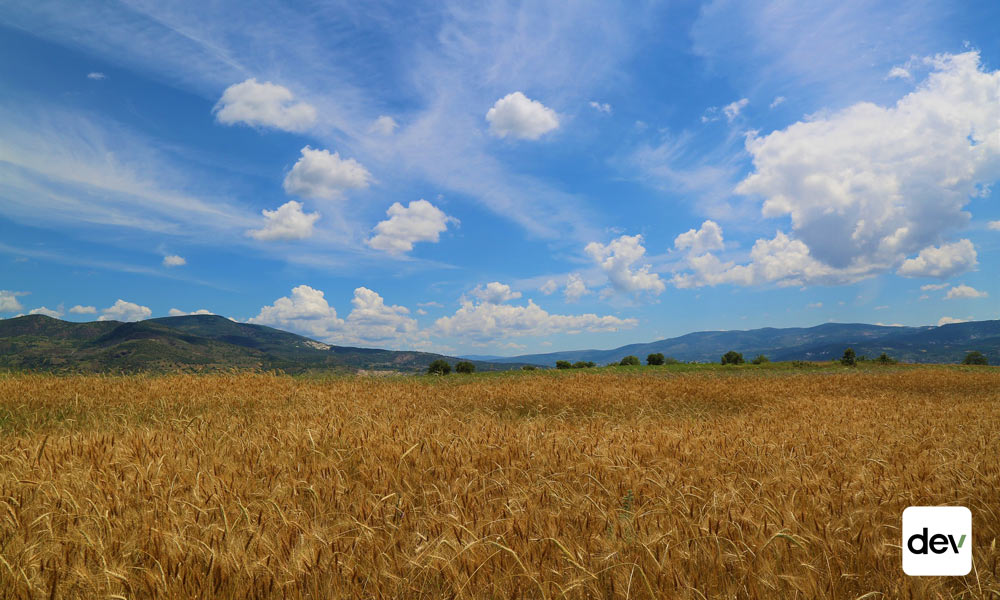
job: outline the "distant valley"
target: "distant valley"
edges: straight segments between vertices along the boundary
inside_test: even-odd
[[[0,320],[0,368],[23,370],[103,372],[173,371],[178,370],[276,369],[291,373],[325,372],[352,373],[362,370],[410,372],[424,371],[433,360],[443,358],[453,362],[459,359],[426,352],[400,351],[328,345],[299,335],[264,326],[240,323],[216,315],[198,315],[158,318],[135,322],[99,321],[84,323],[67,322],[40,314]],[[474,361],[478,370],[503,370],[520,368],[516,360],[497,363]]]
[[[643,360],[651,353],[660,353],[684,362],[717,362],[724,353],[731,350],[743,353],[747,360],[761,353],[773,361],[800,360],[820,361],[839,358],[847,347],[852,347],[858,355],[877,356],[884,353],[903,362],[924,363],[959,363],[968,351],[977,350],[985,354],[993,365],[1000,364],[1000,320],[948,324],[942,326],[898,327],[862,324],[845,324],[829,323],[807,328],[766,328],[747,330],[697,332],[658,341],[628,345],[609,350],[581,350],[503,357],[488,357],[492,362],[512,362],[554,366],[557,360],[594,362],[600,365],[616,362],[627,355],[634,355]]]
[[[0,320],[0,368],[19,370],[92,372],[162,372],[179,370],[276,369],[291,373],[422,372],[436,359],[473,361],[479,371],[518,369],[529,364],[553,368],[557,360],[590,361],[603,366],[632,354],[644,361],[647,355],[655,352],[685,362],[716,362],[729,350],[741,351],[747,360],[761,353],[773,361],[800,360],[822,361],[840,358],[845,348],[853,347],[857,354],[875,357],[883,352],[900,361],[919,363],[957,363],[971,350],[981,351],[993,365],[1000,364],[1000,320],[959,323],[933,327],[891,327],[878,325],[829,323],[809,328],[766,328],[743,331],[707,331],[646,343],[632,344],[609,350],[579,350],[507,357],[476,355],[459,358],[426,352],[402,351],[329,345],[303,336],[260,325],[240,323],[212,314],[159,318],[136,322],[99,321],[83,323],[68,322],[41,315],[31,315]]]

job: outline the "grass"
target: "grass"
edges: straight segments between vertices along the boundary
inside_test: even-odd
[[[263,374],[136,376],[0,375],[0,598],[517,598],[995,598],[1000,596],[1000,451],[1000,369],[891,367],[849,370],[831,365],[817,369],[661,367],[436,377],[302,378]],[[899,517],[907,505],[965,505],[972,509],[974,572],[964,578],[906,578],[901,569]]]

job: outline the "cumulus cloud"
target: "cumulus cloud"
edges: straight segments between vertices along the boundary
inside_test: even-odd
[[[514,138],[535,140],[544,134],[555,129],[559,126],[558,116],[554,111],[537,101],[529,99],[522,92],[516,91],[498,100],[486,115],[486,119],[490,124],[490,130],[494,135],[503,138],[509,135]]]
[[[167,255],[162,259],[162,264],[167,267],[173,267],[186,265],[186,259],[178,255]]]
[[[168,310],[168,315],[173,317],[176,316],[203,315],[213,315],[214,313],[205,309],[201,309],[191,312],[186,312],[176,308],[172,308]]]
[[[366,242],[371,247],[395,254],[410,252],[416,242],[438,242],[441,233],[446,230],[449,222],[460,223],[457,219],[449,216],[426,200],[422,200],[412,201],[405,207],[396,201],[387,211],[389,219],[379,222],[374,228],[375,235]]]
[[[899,66],[894,66],[889,72],[886,76],[886,79],[897,79],[912,80],[912,75],[909,70],[903,67]]]
[[[996,220],[998,221],[992,221],[988,222],[988,228],[991,230],[1000,231],[1000,220]]]
[[[656,294],[663,293],[665,286],[658,274],[649,272],[651,265],[644,265],[636,270],[631,267],[646,254],[641,235],[629,236],[623,235],[606,245],[595,242],[589,243],[584,250],[605,273],[614,290],[624,293],[637,293],[646,291]]]
[[[417,332],[417,321],[409,316],[409,311],[406,307],[394,305],[386,305],[382,296],[364,286],[355,289],[352,301],[352,311],[347,317],[344,331],[327,337],[327,341],[355,342],[367,342],[403,341]]]
[[[699,255],[711,250],[720,250],[724,248],[724,244],[721,227],[716,222],[706,219],[698,230],[691,229],[686,232],[679,235],[675,238],[674,245],[677,250],[687,250],[694,254]]]
[[[942,283],[940,284],[929,284],[921,285],[920,288],[921,291],[926,291],[939,290],[948,287],[949,283]]]
[[[590,101],[588,105],[600,112],[607,114],[612,114],[612,108],[610,104],[606,103],[600,103],[596,101]]]
[[[97,310],[95,306],[75,305],[69,309],[69,313],[74,314],[96,314]]]
[[[725,115],[728,122],[732,122],[740,113],[745,108],[750,101],[746,98],[741,99],[733,102],[723,107],[723,112]]]
[[[247,230],[246,234],[256,239],[263,241],[290,240],[303,239],[312,236],[314,225],[321,215],[317,212],[307,213],[302,210],[303,205],[296,201],[288,201],[277,209],[272,211],[264,209],[262,213],[265,219],[265,226],[260,229]]]
[[[932,246],[921,250],[917,257],[905,260],[897,271],[899,275],[906,277],[932,277],[945,278],[973,269],[977,264],[977,253],[972,243],[967,239],[962,239],[957,242],[936,247]]]
[[[342,326],[344,321],[338,317],[336,310],[327,303],[324,292],[306,285],[299,285],[291,290],[291,295],[279,298],[271,305],[262,307],[258,315],[250,319],[249,323],[268,325],[305,332],[316,337],[324,337],[332,330]]]
[[[590,293],[580,274],[573,273],[568,276],[566,285],[564,289],[564,297],[567,303],[572,303],[577,302],[581,297]]]
[[[740,193],[762,196],[764,217],[790,217],[794,239],[804,244],[810,258],[846,280],[891,269],[913,253],[935,253],[933,246],[967,223],[970,215],[962,210],[970,197],[982,193],[981,185],[1000,179],[1000,72],[982,71],[976,51],[958,55],[941,55],[927,61],[934,71],[913,91],[888,108],[862,102],[831,115],[797,123],[763,137],[749,136],[746,145],[756,169],[735,190]],[[954,268],[928,268],[929,256],[904,263],[900,274],[916,276],[931,270],[938,277],[975,265],[971,243],[943,244],[942,248],[963,251],[964,260],[953,261]]]
[[[33,315],[43,315],[55,318],[59,318],[63,316],[63,312],[59,310],[50,309],[44,306],[33,309],[31,309],[28,314]]]
[[[776,96],[772,102],[770,103],[769,108],[773,109],[784,103],[787,99],[783,96]]]
[[[329,343],[355,343],[400,342],[409,339],[417,333],[417,321],[408,315],[410,310],[402,306],[386,305],[382,296],[367,288],[361,287],[355,289],[352,301],[353,309],[346,319],[339,318],[335,309],[327,302],[323,291],[304,285],[293,288],[291,295],[277,299],[273,304],[263,307],[257,316],[250,319],[251,323],[268,325],[300,332]]]
[[[398,126],[398,124],[391,116],[381,115],[373,122],[370,128],[370,131],[379,135],[388,136],[392,134]]]
[[[781,286],[795,286],[813,283],[824,284],[836,284],[861,279],[869,275],[867,268],[836,269],[820,262],[811,256],[809,248],[801,241],[794,239],[779,230],[773,239],[757,239],[750,253],[750,262],[738,265],[735,261],[723,261],[710,252],[700,255],[690,253],[685,261],[688,270],[677,273],[670,281],[678,288],[693,288],[729,284],[746,286],[772,283]]]
[[[509,285],[503,284],[499,282],[491,282],[483,286],[478,286],[471,291],[470,294],[484,303],[496,304],[519,298],[522,296],[521,292],[512,291]]]
[[[87,78],[93,80],[102,80],[106,79],[106,75],[101,72],[91,72],[87,74]]]
[[[549,279],[538,288],[540,292],[545,295],[550,295],[555,292],[558,288],[558,283],[553,279]]]
[[[372,177],[368,170],[354,159],[342,159],[338,152],[331,153],[323,149],[314,149],[306,145],[301,151],[301,156],[284,180],[283,186],[286,193],[302,197],[329,200],[341,198],[346,190],[355,189],[363,189],[369,187]]]
[[[946,294],[945,299],[958,299],[981,298],[988,297],[988,292],[977,290],[970,286],[962,284],[951,288]]]
[[[24,309],[22,305],[17,298],[28,294],[24,292],[17,292],[5,290],[0,290],[0,312],[18,312]]]
[[[639,322],[635,319],[621,319],[611,316],[599,316],[595,314],[571,315],[550,314],[529,299],[527,305],[515,305],[500,303],[464,301],[453,316],[440,318],[435,322],[434,331],[438,335],[462,337],[477,341],[487,341],[509,337],[553,335],[560,333],[571,334],[591,332],[615,331],[636,326]]]
[[[955,318],[947,316],[942,316],[937,323],[938,326],[946,325],[947,324],[962,323],[970,321],[972,319],[966,318],[965,319],[959,318]]]
[[[291,91],[282,86],[268,82],[258,83],[254,77],[241,83],[235,84],[227,88],[213,110],[219,123],[230,125],[241,123],[258,127],[270,127],[291,132],[304,132],[316,121],[316,110],[310,105],[303,102],[294,102],[294,96]]]
[[[112,306],[102,310],[101,316],[97,319],[100,321],[122,321],[126,322],[137,321],[150,318],[152,314],[151,308],[119,299]]]

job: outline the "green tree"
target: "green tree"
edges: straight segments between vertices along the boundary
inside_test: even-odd
[[[721,364],[726,365],[730,364],[735,365],[742,364],[745,362],[742,354],[731,350],[721,357]]]
[[[564,360],[557,360],[556,363],[556,368],[559,369],[568,369],[572,368],[572,364],[568,361]]]
[[[647,356],[647,365],[665,365],[665,356],[661,353],[652,353]]]
[[[451,372],[451,365],[446,361],[442,359],[435,359],[428,367],[427,372],[428,374],[447,375]]]
[[[856,352],[850,347],[845,350],[841,359],[840,360],[841,364],[847,366],[855,366],[857,362]]]
[[[766,355],[760,354],[751,361],[753,365],[759,365],[771,362]]]
[[[466,361],[462,361],[455,364],[455,371],[458,373],[469,374],[474,373],[476,368],[472,362]]]
[[[889,365],[896,364],[897,361],[888,356],[884,351],[876,360],[877,363],[883,365]]]
[[[520,370],[527,371],[532,371],[537,370],[537,367],[533,365],[523,365]]]
[[[620,366],[636,366],[641,364],[639,358],[633,355],[630,355],[623,358],[619,363]]]
[[[576,369],[585,368],[590,368],[595,366],[595,363],[590,361],[578,361],[572,364],[572,368]]]
[[[987,357],[978,351],[970,351],[965,357],[962,362],[963,365],[988,365],[989,363]]]

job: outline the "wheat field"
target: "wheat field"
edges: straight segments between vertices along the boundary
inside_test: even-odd
[[[0,598],[1000,598],[1000,369],[894,367],[864,370],[717,369],[685,374],[666,368],[474,376],[304,379],[272,374],[133,376],[0,375]],[[972,510],[974,571],[965,577],[907,577],[901,571],[900,516],[907,505],[964,505]]]

